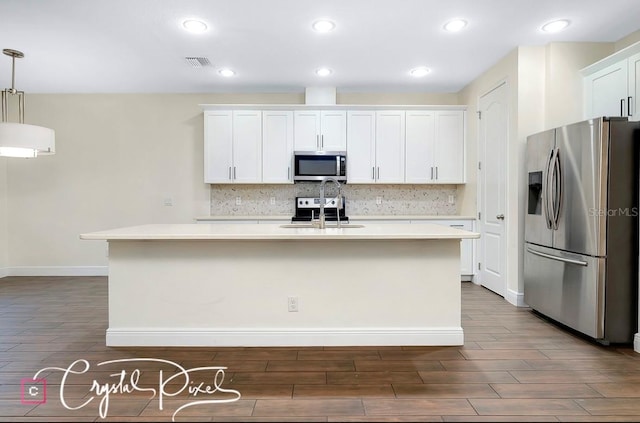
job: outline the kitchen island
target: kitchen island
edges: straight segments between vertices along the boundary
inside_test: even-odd
[[[478,238],[480,234],[433,224],[369,224],[362,227],[292,228],[274,224],[166,224],[136,226],[82,234],[81,239],[109,241],[109,325],[106,335],[107,346],[262,346],[463,345],[464,339],[461,324],[460,240],[467,238]]]

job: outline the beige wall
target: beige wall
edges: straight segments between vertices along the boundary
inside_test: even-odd
[[[0,158],[0,277],[6,276],[7,272],[6,268],[8,267],[8,243],[7,224],[8,220],[7,213],[7,204],[8,200],[7,193],[7,168],[6,164],[7,158]]]
[[[614,46],[615,51],[618,51],[631,45],[637,42],[640,42],[640,30],[638,30],[617,41]]]
[[[28,94],[26,122],[55,128],[57,154],[30,160],[0,159],[6,165],[7,191],[5,196],[0,178],[0,200],[10,200],[5,217],[0,205],[0,235],[8,227],[7,242],[0,241],[0,268],[7,267],[15,274],[55,274],[57,268],[87,266],[90,274],[92,266],[107,266],[106,242],[80,240],[78,234],[110,228],[150,223],[192,223],[194,217],[210,214],[210,185],[203,183],[203,125],[201,104],[304,104],[304,94],[140,94],[63,94]],[[350,95],[339,96],[341,101],[362,104],[375,100],[381,104],[414,104],[425,103],[456,104],[457,95],[394,94]],[[165,198],[173,199],[173,206],[164,206]],[[0,164],[0,176],[5,174],[4,164]],[[6,259],[6,251],[10,246],[10,255]]]

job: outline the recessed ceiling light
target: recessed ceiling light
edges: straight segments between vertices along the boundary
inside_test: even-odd
[[[416,67],[418,68],[411,69],[409,73],[411,76],[416,77],[422,77],[430,73],[431,71],[429,68],[425,67]]]
[[[231,77],[235,75],[235,73],[233,70],[226,68],[222,68],[224,69],[221,69],[217,72],[222,76],[227,77]]]
[[[566,28],[570,23],[569,21],[565,19],[560,19],[562,20],[557,20],[549,22],[545,24],[541,27],[542,32],[553,33],[558,32]]]
[[[316,31],[322,33],[326,33],[331,31],[335,29],[336,25],[333,21],[325,19],[319,19],[321,20],[317,20],[312,24],[312,28]]]
[[[332,70],[328,68],[320,68],[316,70],[316,74],[319,76],[323,77],[328,76],[332,74]]]
[[[190,19],[183,21],[183,27],[188,31],[192,33],[201,33],[205,32],[208,28],[207,24],[205,22],[198,20],[193,19]]]
[[[444,27],[445,30],[451,32],[456,32],[464,28],[467,24],[468,23],[464,20],[460,19],[453,19],[445,24]]]

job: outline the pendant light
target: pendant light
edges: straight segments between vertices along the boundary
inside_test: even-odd
[[[25,57],[22,52],[10,49],[4,49],[3,53],[8,56],[12,57],[12,79],[11,88],[2,90],[2,114],[0,124],[0,156],[32,158],[40,155],[55,154],[55,134],[52,129],[40,126],[24,124],[24,111],[25,107],[24,92],[15,89],[15,59]],[[9,111],[8,106],[10,96],[18,96],[18,123],[8,122]]]

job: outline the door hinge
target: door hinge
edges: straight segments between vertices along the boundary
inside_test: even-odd
[[[482,120],[481,119],[481,116],[482,112],[480,111],[475,112],[477,113],[478,117],[478,119]]]

